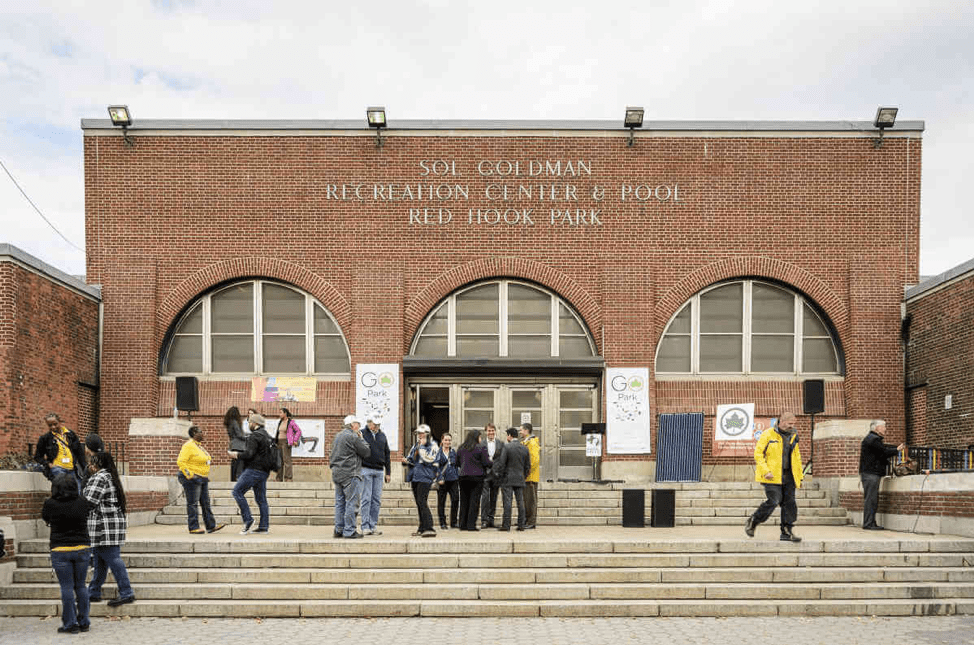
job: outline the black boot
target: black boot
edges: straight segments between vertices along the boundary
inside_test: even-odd
[[[782,527],[781,532],[780,540],[783,541],[795,542],[795,543],[803,541],[801,537],[794,535],[790,527]]]
[[[753,515],[748,517],[745,526],[745,532],[748,537],[753,537],[755,533],[755,529],[757,525]]]

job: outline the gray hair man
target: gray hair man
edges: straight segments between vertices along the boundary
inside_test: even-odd
[[[870,429],[862,441],[861,446],[859,471],[863,489],[863,519],[862,528],[866,530],[883,530],[884,528],[876,523],[875,518],[878,505],[880,483],[887,470],[888,460],[906,447],[903,443],[896,447],[883,443],[886,429],[886,422],[882,420],[873,420],[870,424]]]
[[[335,487],[334,524],[334,537],[351,539],[364,537],[356,528],[356,515],[359,510],[362,485],[362,460],[371,454],[370,446],[362,437],[360,421],[354,415],[349,415],[344,418],[342,431],[336,436],[332,448],[329,462]]]

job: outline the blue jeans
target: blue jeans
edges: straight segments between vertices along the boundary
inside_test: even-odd
[[[185,491],[188,527],[190,531],[199,529],[199,517],[197,505],[202,509],[205,528],[209,530],[215,528],[216,522],[211,507],[208,489],[208,478],[197,475],[188,480],[180,471],[178,478]]]
[[[253,489],[256,502],[260,512],[259,530],[267,530],[269,526],[269,508],[266,495],[266,484],[269,473],[249,467],[240,475],[233,490],[232,494],[239,506],[242,519],[245,524],[251,522],[253,518],[248,504],[244,496],[248,490]]]
[[[362,479],[358,477],[353,477],[343,484],[335,482],[335,503],[334,507],[335,519],[335,533],[341,533],[345,538],[353,535],[356,530],[356,514],[360,506],[359,502],[362,485]]]
[[[64,468],[57,466],[50,467],[50,480],[52,483],[60,476],[64,474],[70,475],[75,481],[78,487],[79,494],[83,493],[82,484],[73,470]]]
[[[363,482],[361,496],[361,508],[360,512],[363,531],[370,530],[375,530],[377,524],[381,506],[381,502],[385,471],[362,467]]]
[[[89,598],[101,598],[103,585],[106,579],[109,568],[117,584],[119,598],[134,598],[134,593],[132,589],[125,565],[120,555],[120,545],[105,545],[92,547],[93,573],[92,578],[88,586],[88,592]]]
[[[90,624],[89,613],[90,605],[88,591],[85,582],[90,554],[90,550],[86,548],[81,550],[69,551],[51,551],[51,562],[60,586],[62,605],[62,626],[68,629],[76,626],[85,627]]]

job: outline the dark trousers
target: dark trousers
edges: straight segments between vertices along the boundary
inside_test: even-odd
[[[526,517],[526,525],[533,528],[537,522],[537,498],[538,482],[533,482],[529,481],[525,483],[524,494]]]
[[[879,495],[879,488],[882,477],[874,474],[861,473],[860,475],[863,488],[863,514],[862,527],[876,526],[875,516],[878,507]]]
[[[433,519],[428,504],[428,500],[431,484],[427,482],[412,482],[412,490],[419,517],[419,526],[418,530],[421,532],[433,530]]]
[[[239,459],[231,459],[230,466],[230,482],[236,482],[243,471],[243,460]]]
[[[458,505],[459,491],[458,480],[446,481],[439,485],[437,492],[437,506],[439,523],[442,528],[447,524],[445,510],[447,496],[450,500],[450,520],[449,525],[452,529],[457,527],[459,507]]]
[[[524,496],[524,487],[505,487],[500,488],[503,506],[503,516],[501,528],[506,530],[510,529],[512,517],[512,496],[516,502],[518,511],[517,520],[517,525],[518,529],[524,529],[526,522]]]
[[[782,531],[792,528],[797,518],[797,507],[795,495],[795,485],[761,484],[765,487],[766,499],[758,508],[752,516],[757,525],[767,520],[777,507],[781,507],[780,523]]]
[[[481,522],[482,526],[489,526],[494,524],[495,518],[498,495],[500,488],[497,481],[493,480],[489,480],[484,482],[481,498]]]
[[[476,530],[479,516],[480,499],[484,483],[482,478],[468,477],[461,477],[459,484],[460,491],[459,522],[461,530]]]
[[[198,505],[202,510],[205,529],[213,529],[216,524],[215,518],[212,512],[208,488],[209,479],[198,475],[189,480],[180,472],[177,477],[184,489],[186,498],[188,529],[192,531],[199,528],[199,514]]]

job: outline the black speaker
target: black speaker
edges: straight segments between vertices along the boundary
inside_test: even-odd
[[[803,383],[803,413],[807,415],[818,414],[824,412],[824,380],[805,380]]]
[[[190,376],[185,377],[176,377],[176,409],[183,411],[198,411],[199,407],[198,394],[198,382],[196,377]]]
[[[606,423],[581,423],[581,435],[595,434],[599,434],[606,435]]]
[[[652,527],[675,527],[675,489],[652,489],[651,524]]]
[[[641,489],[623,489],[622,494],[622,515],[623,527],[632,527],[643,528],[645,525],[645,491]]]

